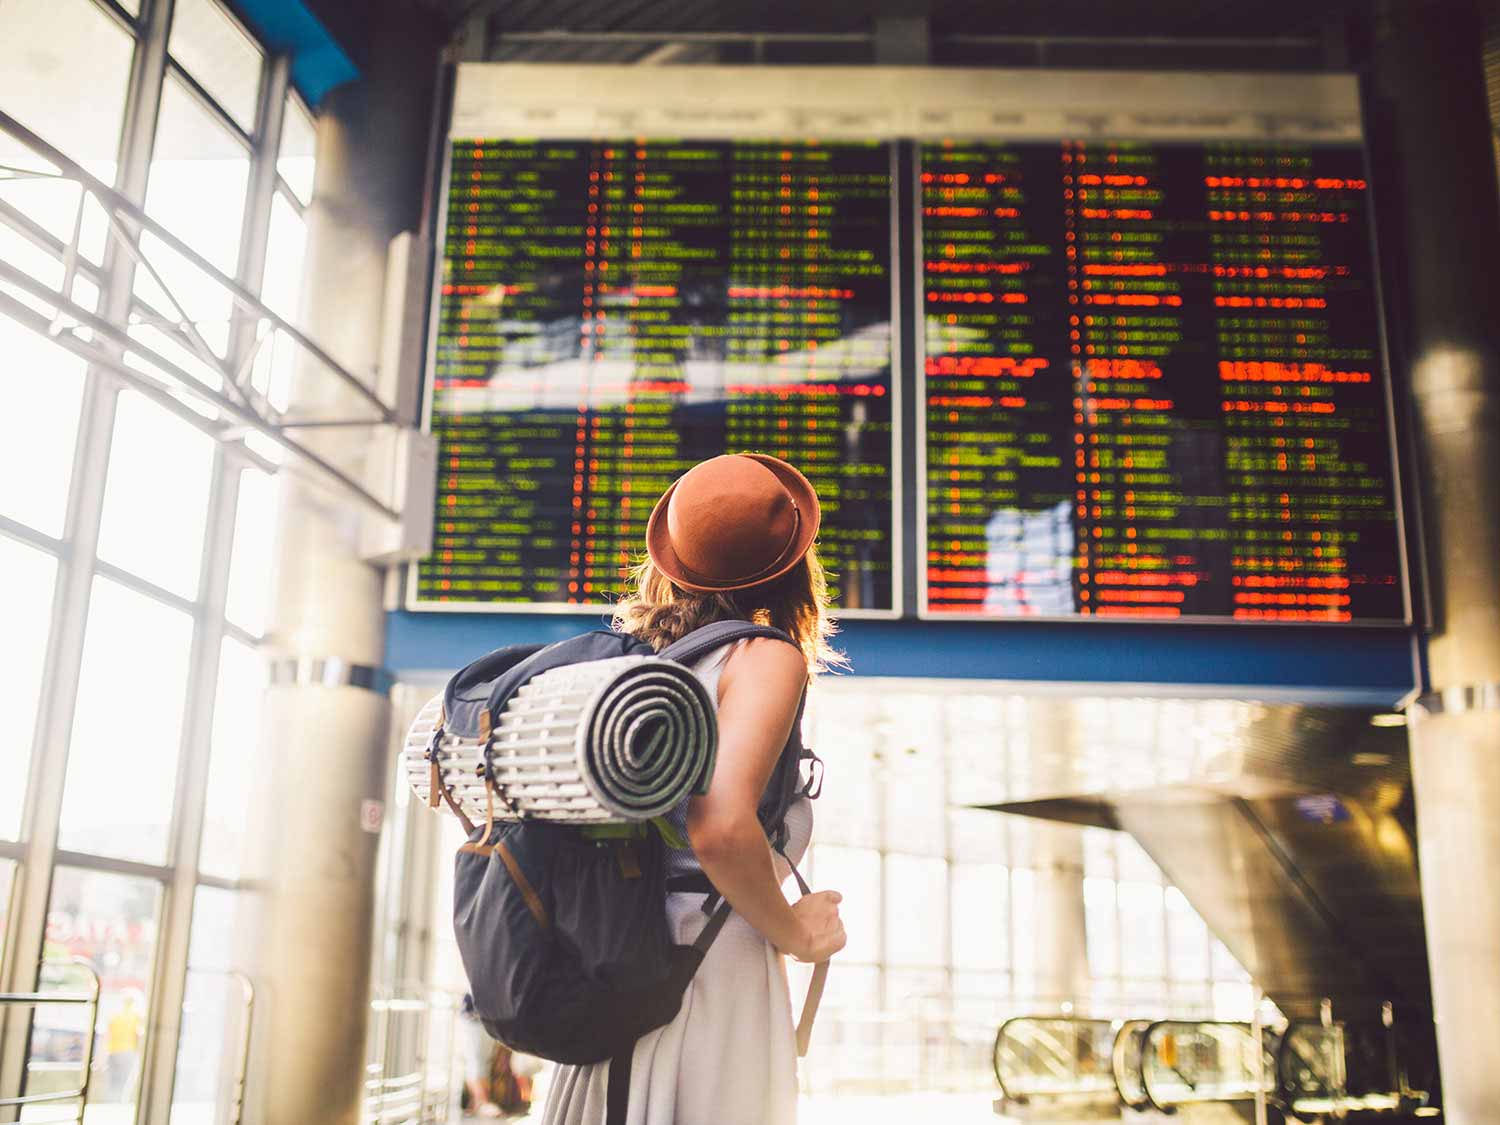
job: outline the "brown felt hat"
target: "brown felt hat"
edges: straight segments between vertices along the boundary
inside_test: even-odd
[[[773,580],[793,569],[811,547],[819,531],[821,511],[815,490],[805,476],[789,464],[769,455],[746,453],[714,457],[693,467],[666,490],[651,513],[646,534],[648,555],[660,571],[680,587],[699,593],[741,590]]]

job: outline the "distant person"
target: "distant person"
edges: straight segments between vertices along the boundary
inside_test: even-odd
[[[144,1023],[142,1013],[137,1009],[134,992],[126,992],[120,1009],[108,1020],[106,1036],[106,1092],[108,1101],[118,1103],[132,1100],[136,1068],[140,1060]]]
[[[458,1032],[460,1037],[464,1070],[465,1100],[468,1113],[483,1118],[499,1118],[503,1112],[493,1099],[492,1070],[498,1045],[488,1034],[474,1009],[471,996],[465,995]]]
[[[846,940],[835,891],[818,892],[789,905],[780,887],[790,871],[771,849],[756,810],[792,728],[809,675],[833,659],[825,577],[812,546],[819,530],[820,504],[811,483],[797,470],[774,457],[744,454],[713,458],[694,467],[666,491],[649,518],[646,541],[648,559],[635,570],[635,592],[617,607],[616,626],[660,649],[703,625],[726,619],[751,620],[780,628],[796,645],[762,637],[730,644],[692,665],[717,701],[720,741],[710,792],[677,808],[670,818],[692,847],[669,853],[668,875],[678,883],[708,881],[734,910],[694,977],[675,1019],[636,1042],[629,1075],[627,1112],[631,1125],[785,1125],[796,1120],[796,1040],[783,952],[805,962],[822,962],[843,948]],[[555,1068],[543,1119],[547,1125],[601,1125],[606,1121],[611,1063]],[[706,891],[674,891],[667,896],[668,921],[676,942],[690,945],[706,924]],[[791,805],[786,853],[794,863],[804,854],[812,831],[811,803],[803,797]]]

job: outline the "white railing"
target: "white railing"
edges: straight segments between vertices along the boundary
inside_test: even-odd
[[[447,1121],[457,1093],[454,1080],[458,1005],[450,993],[409,991],[372,1000],[363,1118],[365,1125],[428,1125]]]

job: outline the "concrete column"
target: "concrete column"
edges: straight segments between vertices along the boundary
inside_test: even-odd
[[[356,1125],[363,1089],[379,835],[361,826],[363,802],[383,800],[387,787],[389,700],[383,692],[350,683],[282,674],[267,693],[255,813],[263,826],[253,866],[260,897],[255,924],[245,935],[260,994],[252,1084],[247,1103],[251,1120],[271,1125]],[[387,245],[394,234],[419,226],[438,56],[438,38],[398,5],[375,5],[369,10],[360,79],[331,93],[319,111],[316,186],[309,221],[302,319],[308,333],[357,376],[375,386]],[[270,649],[278,671],[285,673],[298,661],[334,662],[331,667],[379,669],[383,660],[382,573],[362,561],[358,549],[362,511],[354,501],[300,472],[283,473],[283,502]],[[292,413],[364,415],[348,407],[352,396],[309,359],[296,371]],[[317,451],[358,477],[371,434],[359,430],[323,432]]]
[[[1470,3],[1393,0],[1380,9],[1373,121],[1390,142],[1390,164],[1377,169],[1376,188],[1392,192],[1404,228],[1386,247],[1395,252],[1402,291],[1393,306],[1398,383],[1409,382],[1413,400],[1424,540],[1433,614],[1429,649],[1431,693],[1412,710],[1411,737],[1422,888],[1447,1120],[1458,1125],[1493,1121],[1500,1102],[1500,1038],[1493,1029],[1500,1006],[1500,897],[1493,892],[1500,868],[1500,723],[1497,695],[1484,686],[1500,683],[1500,361],[1496,344],[1500,211],[1480,55],[1480,22]]]
[[[1035,956],[1036,990],[1044,1011],[1061,1010],[1065,1004],[1086,1015],[1089,979],[1084,888],[1084,857],[1082,832],[1074,826],[1049,824],[1037,821],[1027,825],[1034,836],[1030,858],[1035,868],[1033,929]]]

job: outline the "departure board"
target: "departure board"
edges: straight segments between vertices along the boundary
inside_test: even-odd
[[[1363,154],[1357,144],[1089,142],[922,143],[919,181],[925,489],[924,613],[1057,618],[1215,619],[1272,622],[1402,621],[1407,611]]]
[[[607,602],[626,588],[625,573],[643,554],[647,517],[665,488],[696,462],[726,452],[755,451],[784,457],[812,479],[824,507],[820,549],[841,611],[892,611],[894,579],[892,313],[892,151],[884,142],[654,139],[550,140],[456,138],[451,141],[428,411],[440,454],[434,553],[414,568],[411,604],[418,608],[586,607]]]

